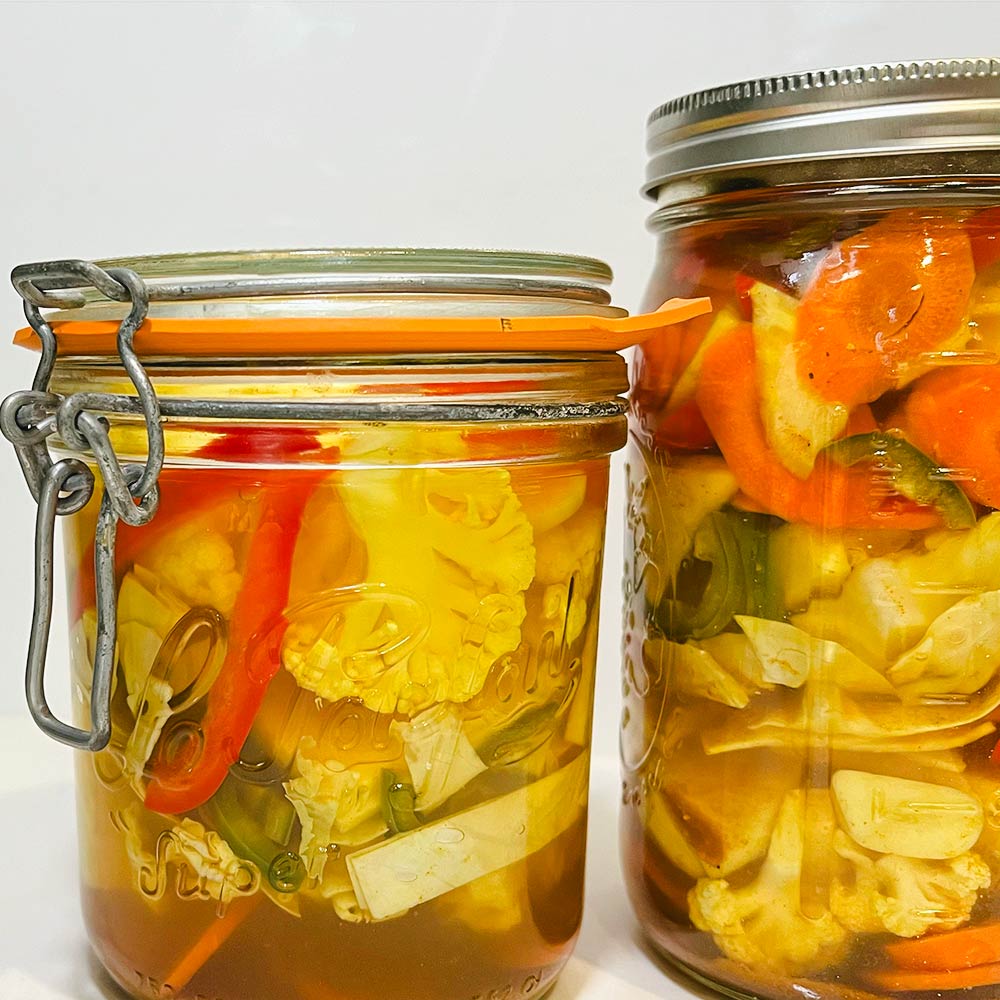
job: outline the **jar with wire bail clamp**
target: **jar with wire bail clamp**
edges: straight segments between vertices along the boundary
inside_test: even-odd
[[[967,995],[993,1000],[1000,984],[1000,408],[1000,61],[983,59],[829,70],[756,80],[693,94],[661,106],[649,118],[647,185],[659,247],[646,301],[652,307],[669,295],[711,295],[714,311],[648,339],[635,351],[627,457],[628,523],[624,673],[622,850],[631,897],[647,936],[674,964],[730,996],[822,1000]]]
[[[83,908],[91,944],[109,974],[134,999],[465,1000],[474,995],[543,996],[569,956],[580,921],[598,600],[610,454],[625,441],[625,370],[617,349],[709,306],[692,302],[632,320],[609,302],[607,266],[586,258],[499,252],[377,249],[235,253],[27,265],[13,272],[31,326],[16,339],[43,352],[34,386],[7,399],[1,417],[38,504],[38,556],[27,688],[31,713],[49,735],[79,749],[78,802]],[[52,600],[53,527],[63,517],[72,645],[73,719],[58,719],[44,698],[44,667]]]

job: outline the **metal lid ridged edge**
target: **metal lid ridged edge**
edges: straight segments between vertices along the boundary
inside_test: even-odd
[[[850,87],[861,87],[928,80],[1000,78],[1000,58],[971,58],[961,59],[834,68],[761,78],[700,90],[671,100],[657,107],[649,116],[647,124],[651,126],[669,117],[690,114],[710,109],[717,113],[724,104],[736,105],[778,95]],[[886,96],[883,90],[878,96]]]

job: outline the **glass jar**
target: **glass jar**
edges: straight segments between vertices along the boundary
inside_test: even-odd
[[[714,312],[657,335],[635,352],[630,418],[624,679],[622,844],[630,895],[646,935],[671,962],[730,996],[830,1000],[975,992],[993,999],[1000,985],[1000,448],[1000,128],[1000,62],[973,61],[823,72],[757,81],[684,97],[655,111],[649,123],[651,224],[660,241],[648,303],[673,295],[710,294]]]
[[[32,713],[49,733],[77,748],[82,907],[92,945],[111,977],[133,998],[352,1000],[543,996],[569,956],[581,916],[590,734],[609,455],[625,441],[624,362],[614,351],[671,316],[629,319],[608,301],[609,269],[588,259],[478,252],[372,250],[210,255],[26,266],[14,272],[32,327],[18,339],[44,342],[35,388],[8,399],[2,419],[39,502],[39,559],[28,688]],[[52,525],[65,513],[75,723],[58,721],[44,701],[43,668],[51,594]]]

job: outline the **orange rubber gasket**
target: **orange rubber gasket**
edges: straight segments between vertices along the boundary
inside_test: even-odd
[[[139,357],[277,357],[352,354],[500,353],[523,352],[614,352],[642,342],[666,328],[712,311],[709,298],[667,300],[656,312],[630,317],[571,316],[398,318],[363,317],[359,318],[147,318],[135,335],[134,347]],[[117,356],[117,321],[53,321],[52,326],[57,338],[60,357]],[[13,344],[38,351],[41,344],[32,328],[22,328],[16,332]]]

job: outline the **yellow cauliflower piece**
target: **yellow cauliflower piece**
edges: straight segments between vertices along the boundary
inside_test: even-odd
[[[225,616],[231,614],[241,582],[241,575],[237,570],[233,547],[222,533],[196,521],[172,531],[166,539],[143,558],[143,563],[164,583],[175,590],[178,595],[191,606],[213,608]]]
[[[801,887],[805,836],[803,791],[795,790],[785,795],[771,839],[767,856],[757,876],[745,886],[734,887],[725,879],[700,879],[689,893],[690,917],[695,926],[712,934],[718,947],[731,959],[781,975],[799,975],[818,971],[836,964],[846,951],[849,943],[847,932],[828,910],[812,918],[801,912]]]
[[[340,600],[318,629],[315,616],[291,623],[283,652],[283,662],[301,686],[330,702],[354,696],[374,711],[414,713],[438,701],[465,702],[482,689],[491,665],[518,647],[525,613],[524,593],[535,575],[533,532],[504,469],[492,468],[391,468],[346,470],[335,481],[351,523],[366,547],[367,565],[365,580],[352,600]]]
[[[907,938],[918,937],[928,932],[954,929],[968,921],[980,891],[990,888],[992,877],[988,864],[972,852],[946,860],[921,860],[893,854],[882,855],[859,848],[842,830],[837,832],[834,849],[843,861],[831,885],[831,911],[841,924],[854,933],[888,933]]]
[[[321,877],[331,846],[355,846],[374,840],[386,832],[387,828],[381,812],[381,771],[379,767],[367,766],[351,769],[335,760],[319,761],[308,755],[315,750],[315,740],[304,739],[296,755],[293,778],[284,784],[286,796],[295,808],[302,827],[299,853],[306,862],[311,876]]]

